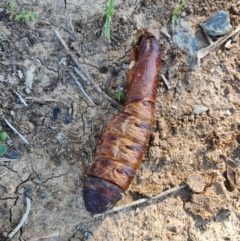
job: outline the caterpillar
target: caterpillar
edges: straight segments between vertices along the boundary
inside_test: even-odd
[[[104,133],[97,148],[96,156],[88,174],[88,177],[84,179],[83,186],[83,197],[87,211],[94,213],[101,213],[113,207],[121,198],[124,191],[127,190],[143,157],[147,147],[154,119],[154,114],[157,91],[158,78],[160,67],[160,46],[153,34],[146,30],[140,30],[135,36],[130,55],[130,63],[128,73],[128,84],[126,97],[124,105],[124,109],[113,116],[108,123]]]

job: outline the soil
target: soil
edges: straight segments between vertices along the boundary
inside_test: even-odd
[[[16,0],[16,12],[20,12],[22,8],[36,13],[35,19],[28,24],[15,21],[8,6],[10,1],[0,1],[0,107],[5,117],[26,139],[31,144],[27,145],[1,118],[0,124],[10,137],[6,142],[8,153],[0,159],[0,240],[5,240],[7,235],[17,226],[26,208],[26,197],[31,198],[31,208],[29,216],[22,227],[11,240],[47,240],[51,241],[104,240],[155,240],[188,241],[223,240],[240,241],[240,189],[239,185],[240,157],[240,44],[239,35],[233,36],[231,48],[226,48],[222,45],[201,60],[197,68],[191,69],[191,62],[184,51],[177,48],[160,30],[168,31],[172,36],[170,22],[172,11],[178,6],[180,1],[117,0],[111,24],[111,44],[103,37],[104,14],[102,9],[106,7],[107,0],[72,0],[58,1],[46,0],[22,1]],[[133,182],[117,206],[129,203],[140,198],[152,196],[187,182],[187,187],[164,198],[130,208],[99,218],[95,218],[85,210],[82,192],[82,184],[94,158],[97,144],[108,121],[118,110],[117,106],[108,100],[90,84],[82,83],[84,89],[95,105],[86,100],[69,73],[75,66],[55,35],[53,30],[58,30],[70,50],[97,84],[105,93],[114,98],[116,91],[125,89],[127,81],[128,60],[133,35],[139,27],[158,29],[160,33],[160,43],[162,50],[162,66],[161,73],[167,77],[171,89],[166,88],[160,79],[159,85],[154,125],[148,150]],[[200,1],[188,0],[179,17],[186,22],[201,40],[201,48],[208,45],[199,25],[218,10],[227,11],[234,29],[239,25],[240,4],[235,1],[213,0]],[[194,114],[196,104],[206,108],[202,114]],[[27,107],[22,103],[14,91],[18,92],[27,102]],[[21,158],[5,162],[3,158],[11,159],[19,153]],[[33,83],[26,82],[33,75]]]

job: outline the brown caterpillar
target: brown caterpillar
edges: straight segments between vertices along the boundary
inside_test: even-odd
[[[130,56],[130,64],[128,72],[128,86],[126,98],[123,110],[114,115],[108,124],[101,140],[98,146],[95,160],[89,172],[89,177],[84,180],[83,187],[84,200],[86,208],[89,212],[96,213],[101,213],[113,207],[116,202],[120,200],[123,192],[127,190],[143,157],[148,144],[152,125],[154,120],[154,114],[158,80],[160,65],[160,47],[158,41],[149,31],[143,30],[136,35],[136,41],[134,41]]]

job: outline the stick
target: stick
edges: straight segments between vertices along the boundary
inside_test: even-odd
[[[29,145],[29,143],[26,138],[15,129],[8,121],[4,116],[3,113],[0,112],[0,113],[2,116],[5,122],[18,136],[28,145]]]
[[[166,78],[163,74],[160,74],[161,77],[168,90],[172,89],[171,88],[170,84],[169,84],[167,79]]]
[[[92,105],[96,106],[94,102],[92,100],[87,94],[84,90],[82,86],[79,82],[76,77],[71,70],[69,73],[71,76],[75,81],[79,88],[82,93]]]
[[[201,23],[200,26],[202,30],[203,31],[205,36],[207,40],[210,45],[214,43],[214,42],[211,38],[206,32]]]
[[[115,100],[109,96],[103,91],[102,90],[89,75],[84,68],[78,61],[76,57],[71,53],[65,42],[62,38],[57,30],[54,30],[56,36],[64,48],[71,58],[74,63],[77,67],[83,74],[94,87],[99,93],[103,94],[106,99],[107,99],[115,105],[120,109],[122,109],[122,106]]]
[[[18,231],[23,225],[26,220],[27,220],[30,210],[31,205],[31,201],[30,198],[26,197],[26,210],[21,219],[19,223],[15,228],[15,229],[7,236],[11,239]]]
[[[30,238],[31,239],[27,239],[27,241],[36,241],[40,239],[49,238],[59,236],[60,232],[59,234],[59,231],[55,231],[55,232],[45,234]]]
[[[205,48],[200,49],[197,53],[197,58],[199,59],[203,58],[209,54],[209,53],[213,51],[218,47],[222,45],[224,43],[230,38],[236,34],[240,31],[240,26],[238,26],[233,32],[226,36],[217,40],[217,41]]]
[[[13,90],[14,93],[18,96],[20,100],[24,105],[26,108],[28,105],[25,101],[17,91]]]
[[[14,162],[20,160],[18,159],[14,159],[4,158],[0,158],[0,162]]]
[[[175,192],[184,188],[188,185],[185,184],[181,184],[183,185],[180,185],[171,189],[165,191],[157,195],[150,198],[146,198],[140,199],[129,204],[124,205],[122,206],[116,207],[103,213],[94,215],[94,219],[95,218],[112,213],[125,209],[131,207],[136,206],[136,205],[144,203],[153,201],[154,200],[158,199],[171,193]]]
[[[89,86],[90,84],[88,80],[82,73],[78,68],[74,67],[73,70],[78,74],[81,79],[85,81]]]

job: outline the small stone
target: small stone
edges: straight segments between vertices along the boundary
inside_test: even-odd
[[[182,18],[186,17],[186,12],[182,12],[181,15],[181,17],[184,17]]]
[[[227,34],[231,31],[232,27],[230,23],[230,20],[228,16],[228,13],[223,11],[219,11],[205,22],[205,23],[202,24],[202,27],[207,34],[213,36],[222,36]]]
[[[4,155],[8,158],[13,159],[20,159],[21,158],[21,154],[20,154],[16,151],[9,151]]]
[[[186,51],[186,52],[192,56],[198,51],[199,47],[198,41],[197,40],[193,33],[192,29],[189,27],[187,23],[182,20],[180,20],[179,22],[178,20],[178,24],[175,28],[175,30],[176,34],[174,34],[172,40],[174,44],[175,45],[179,48]]]
[[[199,105],[195,105],[194,108],[194,114],[200,115],[201,114],[207,111],[209,109],[207,107]]]
[[[226,42],[226,43],[224,47],[227,49],[230,49],[232,46],[231,42],[233,41],[230,39]]]
[[[205,188],[205,184],[203,179],[201,175],[198,173],[194,173],[190,175],[189,175],[187,179],[186,183],[193,192],[199,193],[203,192]]]
[[[23,74],[21,70],[18,70],[18,77],[21,79],[23,79]]]
[[[34,177],[33,182],[37,184],[42,184],[42,180],[39,178],[35,178]]]
[[[52,116],[52,120],[55,121],[57,120],[58,116],[58,115],[60,112],[60,108],[59,107],[55,107],[53,110]]]

